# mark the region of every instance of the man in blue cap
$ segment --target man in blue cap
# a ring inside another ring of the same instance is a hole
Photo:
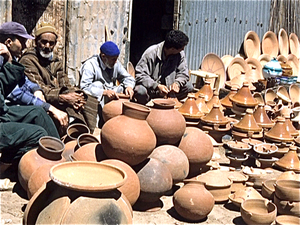
[[[102,115],[102,108],[105,104],[111,100],[119,98],[117,93],[123,93],[130,96],[131,100],[134,93],[133,89],[135,85],[135,80],[125,69],[121,63],[118,58],[120,51],[116,44],[110,41],[108,41],[101,45],[99,55],[95,55],[85,61],[81,67],[80,71],[81,77],[80,86],[85,92],[97,97],[99,104],[99,108],[98,113],[100,121],[100,127],[103,122],[101,117]],[[117,86],[117,80],[120,83]]]

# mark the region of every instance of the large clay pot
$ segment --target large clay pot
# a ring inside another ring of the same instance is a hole
[[[119,160],[113,159],[107,159],[100,162],[103,163],[115,166],[121,168],[127,175],[127,179],[124,184],[120,187],[117,189],[120,191],[124,194],[132,206],[134,205],[138,198],[140,194],[140,182],[138,177],[135,171],[127,164],[126,163]]]
[[[134,169],[136,172],[140,181],[140,190],[141,190],[139,198],[133,208],[140,211],[155,211],[159,210],[163,207],[163,203],[159,198],[172,188],[172,176],[167,166],[163,164],[160,160],[153,158],[149,158],[140,164],[135,166]]]
[[[117,188],[124,184],[127,178],[126,173],[121,169],[111,165],[104,164],[93,162],[65,162],[52,167],[50,171],[51,181],[41,187],[33,196],[28,203],[24,213],[23,224],[113,224],[132,224],[132,209],[127,199]]]
[[[185,179],[187,176],[189,172],[189,162],[187,157],[183,151],[177,147],[176,146],[168,145],[161,145],[153,150],[153,151],[149,157],[151,158],[155,158],[159,160],[167,166],[172,175],[173,180],[173,184],[181,181]]]
[[[175,192],[173,196],[173,201],[174,207],[177,213],[184,218],[190,221],[198,221],[204,219],[212,210],[214,206],[214,198],[210,192],[204,187],[204,183],[196,180],[187,180],[184,186]]]
[[[151,154],[156,145],[156,137],[153,131],[149,125],[146,120],[147,117],[150,112],[150,108],[136,103],[128,102],[123,102],[123,111],[122,115],[117,116],[113,118],[106,122],[103,126],[100,134],[102,146],[105,153],[109,158],[113,158],[121,160],[127,163],[132,166],[142,162]]]
[[[174,145],[178,143],[184,133],[186,127],[186,123],[184,117],[174,108],[175,104],[174,100],[168,99],[154,99],[153,101],[154,105],[146,120],[154,132],[156,136],[157,142],[157,146],[165,144],[170,144]]]
[[[99,162],[105,159],[107,159],[107,157],[104,152],[101,144],[97,143],[89,143],[77,149],[70,157],[72,160],[73,161],[88,161]]]
[[[34,171],[38,169],[42,165],[46,164],[50,164],[54,165],[65,161],[65,159],[61,155],[64,149],[64,145],[62,141],[56,138],[48,136],[45,136],[39,139],[39,147],[36,149],[27,152],[21,159],[18,166],[18,178],[20,183],[23,188],[27,191],[28,183],[29,180]]]
[[[122,106],[123,102],[129,102],[129,100],[130,96],[128,95],[122,94],[118,94],[119,99],[115,100],[113,100],[104,105],[103,109],[102,110],[102,114],[104,122],[105,122],[114,117],[122,114]]]
[[[198,128],[192,127],[187,127],[179,145],[179,148],[185,153],[188,158],[190,167],[189,169],[189,173],[188,177],[191,177],[200,173],[200,169],[204,167],[206,163],[210,161],[213,155],[213,145],[210,139],[206,133]]]

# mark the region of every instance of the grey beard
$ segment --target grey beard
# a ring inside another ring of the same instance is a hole
[[[41,50],[39,52],[42,57],[47,59],[51,59],[53,56],[53,52],[45,53]]]

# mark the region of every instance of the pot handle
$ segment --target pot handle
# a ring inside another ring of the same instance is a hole
[[[253,214],[250,212],[244,211],[245,213],[246,214],[250,216],[251,218]]]
[[[294,207],[294,202],[292,202],[288,201],[287,204],[289,207]]]
[[[214,124],[214,129],[218,131],[228,131],[229,128],[230,130],[230,123],[227,123],[225,127],[226,128],[220,128],[220,125],[218,124]]]

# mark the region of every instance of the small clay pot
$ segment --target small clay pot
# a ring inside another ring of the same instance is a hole
[[[262,196],[270,200],[273,200],[274,199],[275,189],[274,185],[276,181],[276,179],[268,179],[270,180],[266,180],[262,182],[262,188],[261,190]]]
[[[274,185],[275,189],[275,193],[278,198],[284,200],[291,201],[300,202],[300,181],[294,180],[277,180]]]

